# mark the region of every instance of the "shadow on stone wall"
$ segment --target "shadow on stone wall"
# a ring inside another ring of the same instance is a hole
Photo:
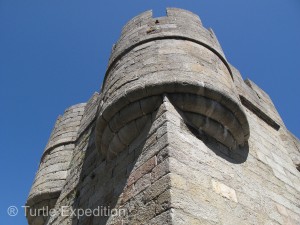
[[[239,146],[235,149],[230,149],[217,141],[213,138],[207,135],[203,132],[200,132],[193,127],[189,125],[187,125],[187,126],[192,133],[198,138],[203,141],[204,144],[212,151],[217,155],[221,157],[231,163],[235,164],[239,164],[244,163],[247,159],[249,152],[249,147],[248,142],[243,146]]]
[[[130,206],[131,212],[127,212],[129,208],[126,193],[129,193],[128,187],[126,186],[130,175],[138,162],[142,159],[145,152],[145,145],[151,126],[151,122],[144,129],[142,133],[137,137],[135,141],[115,158],[112,160],[106,160],[104,156],[96,149],[94,137],[95,131],[93,130],[89,138],[89,143],[83,160],[81,173],[80,174],[79,183],[75,189],[75,200],[72,206],[73,210],[77,210],[98,209],[100,215],[82,216],[79,219],[73,216],[72,221],[72,225],[93,225],[122,224],[124,225],[129,223],[125,221],[136,220],[135,210],[143,204],[140,200],[136,200],[134,204]],[[120,216],[112,216],[116,211],[111,209],[123,209],[119,211]]]
[[[158,116],[156,110],[152,116],[152,121],[145,127],[143,131],[125,150],[121,152],[112,160],[106,160],[104,156],[96,150],[95,141],[95,133],[93,129],[91,133],[85,140],[79,140],[78,146],[84,146],[88,145],[82,161],[82,166],[78,166],[77,170],[81,170],[78,184],[73,192],[75,197],[74,202],[72,206],[74,210],[85,210],[89,209],[93,210],[98,209],[100,215],[82,216],[78,218],[73,216],[72,225],[105,225],[112,224],[116,225],[120,224],[142,224],[141,218],[147,221],[143,216],[149,208],[149,202],[145,201],[142,197],[138,197],[136,187],[130,184],[130,180],[139,167],[147,162],[159,149],[159,141],[155,138],[150,137],[156,135],[157,129],[153,129],[155,120]],[[240,164],[246,161],[248,156],[249,150],[248,143],[243,147],[239,147],[235,150],[231,150],[203,132],[200,132],[191,126],[187,125],[190,131],[206,145],[215,154],[233,164]],[[124,209],[125,211],[118,211],[122,215],[116,216],[111,216],[117,211],[111,211],[114,209]],[[179,109],[178,113],[182,115]]]

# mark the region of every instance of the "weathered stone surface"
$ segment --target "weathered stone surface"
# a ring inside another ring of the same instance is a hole
[[[214,180],[212,180],[212,186],[214,191],[218,194],[220,194],[225,197],[235,202],[238,202],[236,194],[234,189],[233,189],[229,187],[224,184]]]
[[[198,16],[185,10],[171,8],[167,10],[167,17],[152,18],[152,12],[148,11],[134,18],[126,24],[122,32],[120,39],[113,49],[101,94],[95,93],[87,103],[70,107],[57,121],[41,160],[40,166],[26,204],[32,209],[40,209],[45,206],[58,211],[65,207],[71,210],[94,210],[101,209],[100,214],[73,215],[27,216],[30,225],[105,225],[173,224],[256,225],[260,224],[269,225],[291,224],[295,225],[300,223],[300,172],[297,167],[300,163],[300,142],[286,128],[269,96],[250,80],[244,81],[238,71],[228,63],[216,37],[211,29],[204,28]],[[118,210],[115,215],[108,210]]]

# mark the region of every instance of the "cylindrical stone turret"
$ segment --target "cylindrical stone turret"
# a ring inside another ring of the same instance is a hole
[[[100,105],[96,131],[97,147],[109,158],[115,156],[132,142],[139,134],[150,117],[151,113],[161,104],[163,94],[167,94],[172,103],[181,113],[186,123],[214,138],[229,148],[233,149],[247,141],[249,136],[249,126],[234,84],[230,68],[213,30],[204,28],[198,16],[188,11],[179,9],[168,8],[166,17],[152,18],[152,11],[147,11],[129,21],[122,31],[121,38],[113,48],[102,90],[102,101]]]
[[[63,116],[60,116],[57,120],[41,159],[40,165],[30,192],[26,205],[30,207],[32,212],[35,209],[39,209],[38,215],[32,216],[29,214],[26,215],[30,225],[40,225],[44,224],[47,217],[44,217],[40,209],[48,210],[54,207],[55,204],[65,183],[74,148],[75,148],[75,142],[77,138],[77,134],[84,111],[85,104],[79,104],[71,107],[66,110]]]

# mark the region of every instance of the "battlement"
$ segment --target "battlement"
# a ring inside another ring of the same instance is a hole
[[[138,46],[154,40],[171,39],[176,39],[187,40],[198,44],[204,46],[218,56],[225,65],[230,73],[231,73],[230,67],[227,61],[220,45],[212,29],[207,29],[203,27],[199,16],[185,10],[173,8],[168,8],[166,17],[153,18],[152,10],[143,13],[135,17],[126,24],[122,31],[120,39],[114,46],[112,51],[103,85],[105,86],[107,75],[114,66],[115,63],[132,49]]]
[[[78,132],[86,104],[82,103],[70,107],[66,109],[63,115],[58,117],[41,159],[40,165],[33,184],[26,204],[32,208],[47,207],[51,208],[54,207],[56,201],[59,196],[65,181],[75,146],[75,142],[78,136]],[[42,216],[37,218],[28,216],[28,220],[30,224],[34,220],[38,221],[43,220]]]
[[[233,81],[230,67],[226,60],[223,52],[213,32],[204,28],[198,16],[185,10],[169,8],[165,17],[153,18],[151,11],[144,12],[127,23],[118,42],[114,47],[109,63],[102,90],[102,104],[99,110],[96,140],[103,154],[115,155],[127,146],[137,136],[124,137],[124,131],[121,130],[132,123],[148,113],[152,113],[159,105],[151,103],[154,108],[148,109],[146,114],[143,110],[132,110],[145,101],[152,102],[153,98],[161,99],[160,95],[167,94],[174,105],[187,114],[186,122],[211,135],[229,148],[234,149],[246,142],[249,137],[249,126]],[[111,129],[112,123],[125,111],[131,111],[130,118],[127,114],[127,123],[117,129]],[[204,107],[196,108],[192,104],[204,103]],[[136,133],[141,132],[139,128],[135,127]],[[215,124],[213,129],[207,124]],[[181,105],[186,101],[188,105]],[[179,101],[183,97],[185,101]]]
[[[165,19],[176,21],[174,20],[179,20],[179,22],[187,21],[190,23],[194,23],[202,27],[202,23],[199,16],[189,11],[183,9],[173,8],[167,8],[166,11],[166,16],[164,17],[153,17],[153,11],[151,10],[146,11],[140,14],[128,21],[124,27],[123,27],[121,35],[122,36],[126,33],[130,33],[131,31],[140,27],[144,25],[154,23],[158,24],[163,20],[167,20]]]
[[[267,123],[270,126],[277,130],[281,127],[285,128],[285,126],[273,103],[271,99],[266,92],[265,92],[260,88],[252,81],[248,79],[244,80],[238,70],[232,66],[231,67],[233,72],[235,85],[240,98],[243,105],[257,115],[261,119]]]
[[[29,225],[144,224],[166,225],[179,224],[296,224],[300,219],[300,211],[298,204],[300,197],[300,141],[287,130],[270,97],[250,79],[244,80],[237,69],[228,64],[213,31],[204,28],[198,16],[186,10],[169,8],[166,16],[154,18],[151,11],[140,14],[125,25],[119,41],[114,47],[100,94],[94,93],[88,102],[70,107],[58,118],[42,157],[27,203],[30,209],[41,209],[45,207],[60,212],[62,206],[76,212],[83,210],[93,211],[101,208],[126,211],[120,215],[83,215],[79,217],[74,215],[63,216],[58,213],[47,217],[27,215]]]

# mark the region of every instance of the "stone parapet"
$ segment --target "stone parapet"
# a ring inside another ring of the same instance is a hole
[[[143,124],[143,116],[154,111],[159,105],[162,94],[168,94],[174,105],[185,114],[186,122],[198,130],[211,136],[231,149],[235,149],[246,142],[249,137],[249,126],[241,104],[239,96],[232,78],[231,71],[216,37],[213,32],[204,28],[198,16],[184,10],[171,8],[167,10],[167,17],[152,18],[152,12],[148,11],[136,17],[126,25],[118,42],[114,47],[106,75],[102,91],[102,95],[97,122],[96,139],[98,148],[105,155],[115,155],[131,143],[137,135],[124,136],[124,134],[129,135],[128,129],[133,133],[139,133],[140,129],[134,129],[133,121]],[[112,128],[112,123],[126,112],[127,113],[119,127]],[[147,113],[142,110],[142,104],[147,105]]]
[[[44,207],[53,208],[57,199],[58,198],[63,187],[68,173],[70,163],[75,146],[75,142],[78,136],[78,132],[86,103],[82,104],[78,104],[71,107],[66,110],[63,115],[58,118],[47,145],[42,156],[38,171],[31,189],[26,205],[32,208],[39,208]],[[42,224],[45,222],[43,216],[32,217],[27,215],[29,224]]]

